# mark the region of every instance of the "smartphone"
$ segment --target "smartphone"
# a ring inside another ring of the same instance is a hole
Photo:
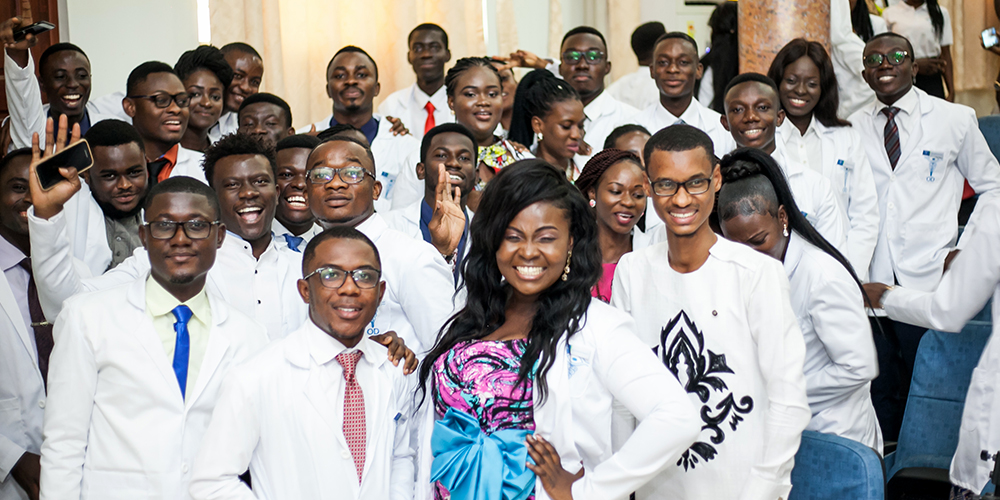
[[[84,172],[93,165],[92,153],[88,143],[85,139],[81,139],[55,155],[41,161],[36,167],[36,171],[43,190],[48,190],[63,180],[68,180],[59,173],[59,167],[75,167],[78,173]]]
[[[45,21],[41,21],[36,23],[25,26],[18,29],[13,32],[13,37],[15,41],[20,41],[25,39],[28,34],[31,34],[36,36],[47,31],[54,29],[56,26],[49,22]]]
[[[997,34],[996,28],[991,27],[981,32],[981,36],[984,47],[988,49],[989,48],[996,46],[1000,43],[1000,38]]]

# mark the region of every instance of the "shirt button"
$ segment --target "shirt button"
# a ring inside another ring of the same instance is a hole
[[[45,400],[39,400],[38,402],[38,406],[43,409],[45,408],[46,404],[45,405]]]
[[[350,459],[351,457],[350,452],[346,450],[343,450],[341,454],[342,458],[346,459]]]
[[[257,300],[258,305],[261,304],[261,301],[259,300]]]
[[[895,173],[891,174],[890,178],[891,180],[895,180],[896,178],[895,174],[893,174]]]
[[[182,463],[182,473],[184,473],[186,474],[189,470],[188,466],[185,462],[183,465]]]
[[[890,209],[894,209],[894,204],[890,202],[890,203],[887,204],[887,208]]]
[[[255,270],[255,275],[259,273],[257,272],[259,271]]]
[[[119,235],[118,237],[116,237],[117,242],[118,241],[122,241],[122,239]]]

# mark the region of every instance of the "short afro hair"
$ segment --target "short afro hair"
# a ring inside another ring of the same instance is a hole
[[[900,39],[904,41],[908,50],[908,54],[911,60],[915,60],[914,50],[911,43],[908,38],[900,34],[896,33],[890,31],[876,35],[866,42],[866,46],[879,39],[884,38],[891,37]]]
[[[362,54],[372,62],[374,76],[377,83],[378,79],[378,67],[373,57],[364,50],[359,47],[351,45],[348,45],[338,50],[330,60],[326,69],[326,75],[328,76],[334,60],[338,56],[343,53],[357,53]]]
[[[332,239],[346,239],[362,241],[371,248],[375,256],[376,263],[380,271],[382,266],[381,261],[380,254],[375,244],[363,233],[351,226],[337,226],[323,231],[312,238],[305,248],[302,255],[302,270],[303,276],[311,272],[309,265],[314,258],[317,247],[325,241]]]
[[[38,66],[40,72],[43,71],[49,58],[58,52],[65,51],[70,51],[77,52],[83,55],[89,62],[89,58],[81,48],[74,44],[66,42],[57,43],[50,46],[42,53],[39,59]]]
[[[724,100],[731,90],[738,85],[749,82],[757,82],[769,87],[778,95],[778,88],[776,83],[770,78],[765,75],[758,73],[749,72],[740,74],[733,78],[727,85],[723,94]]]
[[[704,131],[687,124],[677,124],[661,129],[648,140],[643,151],[643,157],[647,172],[652,153],[656,151],[663,151],[678,152],[689,151],[700,147],[706,151],[707,155],[714,165],[719,162],[715,156],[713,141]]]
[[[651,50],[655,52],[655,48],[664,41],[674,39],[679,39],[688,42],[694,47],[696,56],[698,56],[698,44],[695,39],[686,33],[674,31],[666,33],[660,36],[653,45]]]
[[[132,143],[138,144],[139,150],[145,152],[143,140],[141,136],[132,125],[124,121],[116,119],[106,119],[93,124],[88,130],[84,137],[88,142],[91,147],[112,147]]]
[[[214,188],[213,183],[214,170],[218,161],[226,157],[241,155],[259,155],[264,157],[268,162],[271,168],[272,179],[276,179],[277,161],[274,147],[265,139],[255,136],[245,134],[233,133],[222,137],[206,149],[202,164],[208,184]]]
[[[420,163],[426,163],[427,159],[427,155],[430,150],[431,141],[436,136],[445,133],[457,133],[463,135],[469,139],[473,146],[473,153],[478,159],[478,144],[472,132],[466,127],[457,123],[444,123],[433,128],[422,138],[420,152]]]
[[[321,145],[333,142],[347,142],[359,145],[363,148],[372,164],[372,172],[373,176],[377,176],[377,167],[374,156],[369,146],[355,138],[348,135],[333,135],[321,141]]]
[[[233,78],[233,69],[225,59],[224,54],[216,47],[209,45],[201,45],[194,49],[184,52],[179,58],[174,67],[177,76],[183,81],[195,72],[203,69],[212,72],[220,81],[224,89],[229,87]]]
[[[603,45],[606,53],[608,48],[605,38],[601,32],[594,28],[589,26],[579,26],[568,31],[564,36],[561,42],[560,47],[565,44],[566,40],[573,35],[582,34],[590,34],[598,37]]]
[[[131,71],[127,79],[126,88],[126,97],[130,97],[134,95],[138,85],[144,82],[151,74],[162,73],[168,73],[176,76],[177,74],[173,68],[167,64],[159,61],[148,61],[139,65]]]
[[[279,152],[285,149],[307,149],[311,151],[322,142],[315,136],[304,134],[296,134],[294,135],[290,135],[278,141],[275,147],[275,151]]]
[[[270,93],[262,92],[257,93],[246,97],[240,106],[237,114],[247,107],[257,103],[267,103],[275,105],[284,111],[286,120],[286,127],[292,127],[293,122],[291,109],[287,102],[278,96]]]
[[[605,150],[615,148],[615,144],[619,138],[631,133],[638,132],[651,136],[652,135],[644,126],[636,124],[629,124],[625,125],[622,125],[614,129],[607,137],[603,146]]]
[[[449,44],[448,35],[442,27],[433,23],[423,23],[412,29],[408,36],[407,43],[410,44],[415,34],[421,31],[431,31],[439,33],[441,35],[445,50],[449,50]]]
[[[183,176],[171,177],[161,182],[156,183],[149,191],[144,200],[143,208],[147,222],[150,214],[149,210],[155,198],[161,194],[174,193],[189,193],[204,196],[207,200],[214,213],[213,221],[219,221],[221,214],[221,210],[217,195],[214,190],[207,185],[198,180],[191,177]]]
[[[657,21],[653,21],[641,25],[634,30],[631,37],[631,47],[638,60],[643,61],[651,58],[657,41],[661,36],[667,34],[663,23]]]
[[[262,59],[262,57],[253,47],[246,43],[242,42],[232,42],[221,47],[220,50],[224,55],[234,52],[240,52]]]
[[[0,159],[0,173],[2,173],[12,162],[15,159],[22,156],[27,156],[30,163],[32,155],[32,149],[28,147],[13,150],[9,152]]]

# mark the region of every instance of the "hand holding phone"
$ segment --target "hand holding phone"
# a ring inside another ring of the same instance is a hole
[[[26,39],[27,35],[31,35],[36,36],[40,34],[51,30],[55,28],[55,25],[46,21],[39,21],[39,22],[19,28],[13,32],[13,39],[16,41],[21,41]]]
[[[46,145],[43,151],[39,146],[38,134],[33,134],[32,143],[32,159],[29,185],[34,213],[39,218],[48,219],[62,211],[66,202],[81,189],[81,181],[76,168],[68,162],[72,162],[78,165],[92,164],[92,156],[86,143],[80,140],[79,124],[74,125],[70,133],[66,116],[59,116],[58,132],[56,132],[52,118],[48,119],[46,125]],[[60,157],[60,154],[71,148],[76,152]],[[68,134],[71,140],[71,147],[66,147]],[[85,155],[81,154],[81,142],[86,151]],[[46,179],[47,188],[43,187],[42,178]],[[79,155],[72,158],[66,158],[72,155]]]

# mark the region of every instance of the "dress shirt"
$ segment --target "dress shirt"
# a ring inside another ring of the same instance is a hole
[[[633,316],[640,340],[654,351],[687,389],[690,401],[699,409],[703,425],[695,445],[635,493],[637,499],[681,498],[691,500],[739,499],[746,500],[772,500],[789,497],[791,471],[802,433],[810,419],[804,374],[805,344],[789,298],[789,283],[780,262],[747,247],[719,237],[710,250],[708,259],[698,270],[680,274],[670,266],[665,242],[623,255],[619,261],[612,284],[611,304]]]
[[[592,155],[603,149],[606,138],[613,130],[619,126],[632,123],[638,113],[637,109],[616,99],[608,91],[603,91],[584,108],[585,119],[584,124],[585,135],[584,140],[592,147]],[[585,165],[591,156],[581,156],[581,165]]]
[[[193,393],[208,343],[211,326],[211,310],[207,294],[204,288],[189,300],[182,302],[165,290],[151,275],[146,280],[146,312],[162,344],[168,360],[174,360],[177,335],[174,326],[178,320],[172,312],[177,306],[186,305],[193,313],[187,325],[189,337],[189,352],[185,394]]]
[[[124,91],[117,91],[106,95],[90,99],[88,104],[92,105],[95,110],[101,114],[117,119],[119,119],[131,124],[132,120],[124,111],[122,102],[126,95]]]
[[[916,127],[922,113],[916,87],[914,87],[890,106],[900,108],[894,118],[898,130],[901,151],[906,150],[912,129]],[[884,146],[884,130],[889,118],[881,111],[889,106],[877,101],[871,114],[875,126],[880,135],[872,137],[872,141],[879,141]]]
[[[235,133],[239,130],[238,112],[224,111],[219,120],[214,126],[209,129],[208,136],[211,144],[217,142],[222,136]]]
[[[454,116],[450,111],[447,98],[446,88],[443,84],[434,94],[429,96],[415,83],[410,86],[399,90],[388,96],[378,107],[378,114],[399,118],[414,137],[418,139],[422,139],[428,113],[425,107],[429,101],[434,107],[434,115],[435,125],[454,122]]]
[[[202,164],[204,153],[185,148],[178,143],[177,146],[176,162],[173,167],[170,173],[170,177],[184,176],[188,176],[207,184],[207,181]]]
[[[918,7],[912,7],[903,0],[883,10],[882,17],[891,32],[905,36],[910,42],[915,53],[913,56],[917,59],[926,58],[935,58],[940,56],[942,47],[953,45],[952,26],[948,10],[943,5],[940,8],[944,21],[940,39],[936,34],[933,28],[927,4],[923,3]]]
[[[706,107],[693,97],[691,102],[686,110],[678,117],[674,116],[658,102],[642,111],[632,119],[637,123],[646,127],[652,135],[664,128],[675,124],[680,120],[705,132],[712,139],[716,156],[720,158],[737,147],[730,132],[723,128],[720,119],[720,114]]]
[[[402,366],[396,367],[388,361],[386,348],[364,337],[356,347],[349,349],[318,328],[311,320],[286,338],[273,344],[228,376],[194,469],[191,491],[196,500],[225,497],[230,499],[283,498],[327,500],[341,499],[412,500],[414,467],[410,436],[414,378],[403,376]],[[338,354],[357,350],[363,353],[356,367],[355,376],[364,396],[366,439],[365,467],[359,484],[357,470],[343,433],[345,381],[343,369],[336,359]],[[253,492],[237,478],[249,467],[253,482]]]
[[[818,120],[813,116],[804,134],[800,132],[798,128],[786,119],[776,131],[785,141],[785,145],[790,161],[797,161],[805,167],[824,175],[823,148],[822,141],[817,128]]]
[[[110,249],[112,254],[112,259],[109,268],[113,268],[132,255],[135,249],[143,246],[138,234],[139,228],[143,223],[141,211],[133,216],[120,219],[116,219],[106,216],[104,218],[107,240]]]
[[[652,77],[648,66],[640,66],[634,72],[624,75],[606,88],[606,92],[617,100],[634,108],[639,111],[659,102],[659,90],[655,81]]]
[[[28,288],[31,277],[26,269],[19,264],[26,256],[16,247],[0,235],[0,269],[4,274],[13,294],[28,332],[32,332],[28,295]],[[34,334],[28,335],[34,344]]]
[[[306,246],[313,237],[323,231],[323,228],[317,224],[313,224],[307,231],[299,235],[294,235],[281,223],[275,218],[272,223],[272,230],[273,238],[278,242],[279,246],[283,245],[287,247],[289,243],[285,236],[294,236],[301,237],[303,240],[298,248],[297,252],[303,252]]]

